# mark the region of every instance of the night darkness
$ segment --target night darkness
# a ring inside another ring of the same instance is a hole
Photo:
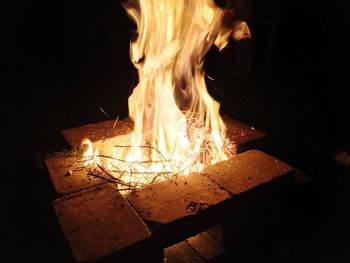
[[[277,1],[251,0],[247,9],[242,9],[239,15],[249,23],[253,36],[252,40],[233,42],[220,54],[214,47],[208,52],[205,62],[206,73],[216,79],[207,83],[210,93],[218,100],[222,101],[221,111],[268,134],[270,139],[269,152],[307,174],[311,180],[291,194],[284,206],[285,226],[278,237],[271,237],[271,245],[263,250],[269,252],[252,259],[248,257],[234,262],[252,262],[269,260],[275,262],[350,262],[350,214],[350,169],[334,160],[336,153],[344,152],[350,153],[350,117],[348,89],[349,51],[350,44],[347,36],[350,32],[347,9],[341,1],[300,1],[284,0],[279,6]],[[96,1],[39,1],[19,1],[4,18],[3,33],[5,46],[1,67],[2,79],[2,97],[4,132],[8,133],[4,149],[11,149],[9,156],[17,156],[6,165],[2,183],[2,209],[5,221],[2,225],[3,239],[9,247],[0,253],[0,262],[17,262],[27,260],[54,262],[64,262],[65,255],[61,255],[60,242],[55,239],[48,187],[48,183],[43,180],[42,158],[47,154],[67,147],[60,135],[60,130],[108,119],[123,118],[127,116],[127,99],[137,81],[137,72],[130,61],[129,52],[129,41],[133,27],[127,18],[119,1],[106,0]]]

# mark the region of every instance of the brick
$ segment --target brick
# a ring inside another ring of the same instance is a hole
[[[311,179],[303,172],[297,169],[295,169],[294,184],[294,185],[297,189],[299,186],[299,188],[303,187],[303,186],[311,181]]]
[[[260,151],[256,150],[251,150],[235,156],[227,160],[212,165],[205,168],[202,172],[204,174],[216,182],[233,195],[237,195],[247,191],[263,184],[265,184],[280,178],[286,179],[286,184],[291,184],[294,171],[292,167],[276,158]]]
[[[106,144],[110,142],[113,144],[116,136],[124,135],[132,131],[133,125],[132,121],[129,118],[119,121],[115,124],[114,120],[105,121],[69,129],[62,131],[63,136],[68,143],[73,147],[79,146],[84,138],[90,139],[95,147],[99,148],[99,145]],[[254,148],[259,149],[263,148],[265,142],[266,136],[263,132],[257,130],[226,115],[222,116],[223,120],[227,127],[227,137],[235,143],[235,153],[239,153]]]
[[[208,231],[204,231],[186,240],[171,246],[164,249],[164,262],[171,263],[180,263],[184,262],[197,263],[231,262],[233,262],[228,252],[222,245],[222,244],[215,240],[212,236],[208,234]]]
[[[179,176],[176,180],[161,182],[133,192],[127,198],[145,221],[162,244],[173,244],[200,232],[216,223],[221,223],[231,214],[236,214],[251,208],[253,212],[252,204],[261,203],[263,199],[268,201],[267,197],[283,191],[292,184],[293,168],[276,158],[255,149],[235,156],[228,160],[210,166],[204,169],[203,176],[199,174],[194,174],[190,176]]]
[[[223,222],[224,230],[224,245],[237,253],[243,254],[248,252],[262,240],[277,228],[280,224],[280,212],[283,195],[289,191],[293,186],[294,174],[294,170],[291,166],[272,156],[256,150],[251,150],[238,155],[224,162],[218,163],[204,169],[203,173],[216,182],[233,195],[227,208],[227,214],[226,218]]]
[[[75,169],[82,165],[77,163],[73,164],[78,157],[74,157],[69,155],[62,155],[46,157],[45,164],[55,191],[56,195],[62,196],[95,186],[101,184],[106,183],[106,180],[94,177],[88,176],[87,169],[77,170]]]
[[[225,258],[229,258],[229,254],[227,250],[206,231],[205,231],[194,236],[187,239],[188,242],[205,261],[206,262],[222,262]]]
[[[167,263],[184,263],[182,262],[191,263],[205,263],[204,259],[199,256],[196,252],[189,244],[186,240],[181,242],[173,245],[164,249],[164,262]]]
[[[123,120],[114,121],[116,120],[110,120],[82,126],[68,129],[62,131],[63,136],[68,143],[73,147],[80,146],[82,139],[86,138],[90,139],[95,146],[97,142],[102,143],[107,140],[116,136],[117,136],[129,133],[133,128],[133,122],[127,118]]]
[[[110,149],[106,146],[114,147],[114,145],[119,144],[123,139],[133,128],[133,122],[129,119],[125,119],[117,122],[111,120],[69,129],[62,131],[63,136],[72,147],[78,148],[84,138],[89,138],[92,142],[95,149],[99,149],[101,154],[107,154]],[[106,182],[105,180],[89,176],[85,170],[79,171],[75,171],[71,176],[66,172],[73,171],[75,167],[70,166],[75,159],[64,155],[60,157],[46,158],[45,163],[55,190],[56,195],[62,196]],[[228,130],[227,132],[229,139],[235,142],[234,152],[239,153],[253,147],[259,148],[260,142],[265,138],[265,134],[227,116],[222,117],[227,126]]]
[[[220,244],[223,244],[224,229],[223,229],[222,225],[217,225],[215,226],[210,228],[205,231],[215,240]]]
[[[74,257],[78,261],[96,261],[130,248],[149,239],[151,234],[147,227],[138,215],[116,189],[113,184],[106,184],[101,186],[56,200],[53,203],[56,214],[65,236],[69,244]]]
[[[253,149],[258,149],[262,150],[265,149],[267,141],[266,138],[266,134],[254,128],[236,120],[226,115],[221,117],[226,125],[227,131],[227,137],[234,142],[236,149],[235,148],[236,153],[241,153],[248,150]]]
[[[132,192],[127,198],[140,215],[149,225],[152,231],[160,241],[167,245],[173,244],[204,230],[218,218],[216,215],[219,205],[229,198],[229,194],[208,178],[198,174],[193,174],[189,176],[180,176],[174,180],[161,182]]]

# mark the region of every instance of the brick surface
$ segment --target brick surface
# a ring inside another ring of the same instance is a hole
[[[198,174],[193,174],[189,176],[180,176],[176,179],[162,182],[140,189],[130,194],[127,198],[145,220],[157,222],[164,224],[180,219],[186,216],[198,213],[202,210],[226,200],[229,196],[227,192],[221,189],[217,185],[207,178]]]
[[[235,156],[228,160],[209,166],[203,171],[203,175],[195,174],[188,176],[179,176],[176,180],[161,182],[133,192],[127,197],[133,206],[150,226],[153,233],[159,238],[161,243],[170,244],[200,232],[216,223],[223,222],[231,214],[240,213],[243,206],[251,207],[251,204],[258,203],[265,198],[278,192],[283,192],[285,188],[292,184],[293,168],[272,156],[256,150],[252,150]]]
[[[284,187],[291,183],[294,169],[287,164],[274,157],[257,150],[244,151],[255,147],[259,148],[265,138],[265,134],[226,116],[222,117],[228,128],[228,137],[235,142],[237,155],[227,160],[205,168],[203,173],[184,176],[168,181],[160,182],[135,191],[126,197],[132,206],[116,191],[115,187],[104,180],[87,176],[86,171],[75,171],[71,165],[76,157],[62,155],[45,159],[45,163],[56,192],[61,196],[84,190],[84,191],[54,201],[54,207],[66,238],[76,259],[80,261],[88,261],[100,259],[112,254],[117,254],[122,251],[150,239],[149,227],[155,240],[163,247],[188,239],[164,250],[166,262],[210,262],[223,252],[220,242],[207,233],[188,238],[224,220],[225,232],[235,236],[237,227],[233,227],[226,219],[237,213],[241,214],[235,222],[242,224],[248,221],[251,227],[265,208],[257,210],[251,204],[264,202],[260,197],[276,190],[283,191]],[[64,138],[73,146],[79,146],[83,138],[90,138],[97,148],[99,143],[113,142],[115,136],[124,135],[132,130],[131,120],[118,121],[114,129],[114,121],[110,121],[83,126],[63,131]],[[247,234],[243,227],[237,236]],[[179,261],[179,258],[189,257],[184,261]],[[265,188],[264,186],[272,186],[276,188]],[[252,220],[247,221],[247,216]],[[256,189],[266,189],[261,191]]]
[[[132,130],[133,124],[131,120],[127,118],[128,119],[120,120],[116,124],[114,120],[106,121],[73,128],[62,131],[62,133],[65,139],[72,147],[78,147],[81,143],[82,139],[86,138],[90,139],[95,147],[97,147],[101,144],[112,143],[114,142],[113,136],[114,137],[126,134]],[[236,147],[235,152],[239,153],[249,149],[258,148],[262,147],[266,134],[251,127],[228,116],[222,116],[223,120],[227,127],[227,137],[234,142]]]
[[[227,131],[227,137],[234,142],[236,149],[236,153],[241,153],[248,150],[253,149],[264,149],[266,142],[266,134],[254,128],[236,120],[226,115],[221,117],[226,125]]]
[[[164,262],[173,263],[177,263],[188,262],[195,263],[202,262],[200,263],[228,262],[232,262],[232,259],[227,250],[223,247],[221,242],[216,241],[206,230],[186,240],[171,246],[164,249]]]
[[[216,220],[215,213],[211,208],[218,207],[222,203],[229,198],[229,194],[208,178],[198,174],[193,174],[189,176],[180,176],[176,179],[169,181],[165,181],[143,188],[131,193],[127,198],[145,221],[150,223],[151,229],[161,241],[165,241],[166,244],[172,244],[185,238],[204,230],[203,228],[212,220]]]
[[[206,262],[222,262],[222,260],[226,257],[228,257],[228,253],[226,249],[218,242],[206,231],[203,232],[198,234],[197,235],[187,239],[188,242],[205,261]]]
[[[53,203],[55,211],[64,234],[71,248],[72,253],[77,261],[93,261],[110,255],[148,239],[151,235],[147,227],[138,215],[121,195],[117,191],[113,184],[106,184],[90,190],[81,192],[78,194],[67,196],[57,200]]]
[[[110,120],[86,125],[65,130],[62,131],[63,136],[68,143],[73,147],[76,147],[80,145],[82,140],[86,138],[90,139],[94,144],[99,141],[102,142],[116,136],[125,134],[130,132],[133,127],[133,122],[127,118],[123,120],[114,121],[116,120]]]
[[[274,157],[257,150],[251,150],[238,155],[224,162],[218,163],[204,169],[203,173],[216,182],[232,194],[227,211],[227,217],[223,220],[224,232],[224,245],[242,256],[250,251],[266,236],[270,236],[272,231],[276,231],[280,224],[280,207],[284,194],[293,187],[294,173],[294,169],[289,165]]]
[[[223,244],[224,232],[223,226],[221,225],[217,225],[215,226],[210,228],[205,231],[215,240],[220,244]]]
[[[274,180],[280,177],[287,177],[291,180],[286,180],[291,183],[292,177],[291,177],[294,173],[294,168],[274,157],[257,150],[251,150],[235,156],[225,161],[206,167],[202,172],[232,194],[235,195],[245,192],[255,187]]]
[[[185,263],[183,262],[190,263],[205,263],[205,260],[199,256],[193,248],[189,245],[187,241],[183,241],[181,242],[164,249],[164,262],[167,263]]]
[[[107,182],[105,180],[93,177],[87,175],[87,170],[75,170],[82,165],[77,163],[73,164],[78,157],[75,157],[67,155],[61,155],[59,156],[52,156],[45,159],[45,164],[47,169],[50,176],[51,182],[53,183],[55,191],[58,196],[62,196],[97,185],[102,184]]]
[[[111,120],[69,129],[62,131],[63,136],[72,147],[78,148],[84,138],[89,138],[92,142],[95,149],[99,149],[101,154],[107,154],[117,144],[123,144],[121,142],[133,128],[133,123],[129,118],[122,120]],[[76,166],[71,165],[76,157],[63,156],[50,158],[46,158],[45,163],[55,190],[57,195],[62,196],[106,182],[105,180],[88,176],[85,170],[75,171]],[[239,153],[253,147],[257,148],[265,137],[265,134],[227,116],[222,117],[227,126],[227,132],[228,136],[235,144],[235,153]],[[69,171],[75,172],[70,176]]]

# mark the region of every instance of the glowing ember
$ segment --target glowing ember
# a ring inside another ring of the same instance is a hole
[[[202,68],[204,55],[214,43],[221,50],[227,43],[233,29],[232,25],[224,26],[225,11],[217,7],[212,0],[179,0],[175,1],[159,0],[135,0],[127,2],[124,6],[129,16],[137,24],[137,39],[131,42],[130,49],[131,59],[139,73],[139,82],[129,98],[129,116],[134,122],[134,129],[132,133],[122,138],[117,138],[99,147],[101,154],[94,152],[91,143],[86,140],[82,143],[88,146],[85,155],[85,164],[99,168],[100,175],[104,173],[121,185],[131,189],[175,176],[201,171],[205,166],[229,158],[231,145],[226,138],[225,126],[219,114],[219,103],[208,94],[204,80],[205,76]]]

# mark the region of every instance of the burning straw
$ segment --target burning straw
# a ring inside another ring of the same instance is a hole
[[[79,153],[76,158],[71,164],[71,168],[68,174],[74,176],[74,172],[83,170],[86,171],[86,175],[104,180],[108,182],[114,183],[118,186],[118,190],[126,193],[135,189],[144,187],[151,184],[166,180],[170,180],[180,175],[185,175],[198,171],[197,167],[204,167],[210,164],[212,158],[214,146],[209,135],[206,141],[203,143],[198,155],[191,159],[191,164],[183,160],[174,158],[172,153],[168,158],[160,151],[157,143],[153,144],[148,141],[143,145],[138,146],[130,145],[114,145],[114,149],[120,151],[135,148],[145,153],[140,160],[127,160],[127,158],[117,158],[110,154],[101,154],[97,151],[93,152],[92,143],[88,140],[83,140],[83,144],[75,153]],[[227,140],[224,146],[225,153],[229,156],[233,154],[233,143]],[[198,127],[198,123],[192,120],[191,130],[200,130],[204,132],[203,128]]]
[[[195,172],[199,172],[206,166],[226,159],[231,155],[232,143],[226,139],[226,127],[219,113],[220,104],[209,95],[206,87],[203,66],[204,56],[213,44],[220,50],[225,47],[229,40],[233,30],[233,23],[227,23],[227,11],[220,8],[211,0],[179,0],[175,1],[159,0],[130,0],[123,3],[124,8],[132,21],[136,24],[137,34],[130,44],[130,51],[131,61],[138,70],[139,83],[135,86],[128,100],[129,116],[134,122],[134,128],[128,139],[123,141],[117,145],[106,145],[105,149],[99,148],[94,150],[90,141],[86,143],[88,147],[84,154],[76,162],[87,168],[89,176],[93,176],[117,183],[122,190],[130,190],[172,178],[182,174],[186,175]],[[100,154],[100,149],[105,154]]]

